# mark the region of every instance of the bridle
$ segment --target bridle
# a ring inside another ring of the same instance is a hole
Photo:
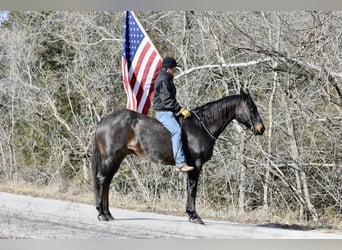
[[[249,110],[248,110],[246,101],[243,101],[243,104],[245,105],[243,105],[249,121],[251,127],[251,131],[252,131],[254,135],[255,132],[254,124],[253,122],[250,115]]]

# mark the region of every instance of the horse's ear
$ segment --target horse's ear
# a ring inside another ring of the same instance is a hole
[[[240,88],[240,95],[244,97],[248,97],[249,95],[249,91],[250,90],[246,89],[246,93],[243,89],[244,88]]]

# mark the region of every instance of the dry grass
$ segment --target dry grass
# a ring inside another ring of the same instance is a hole
[[[30,183],[14,182],[8,182],[6,183],[0,183],[0,191],[5,192],[27,195],[35,197],[48,198],[52,199],[65,200],[76,202],[85,203],[93,203],[93,192],[77,191],[73,191],[69,188],[68,190],[63,190],[58,186],[43,186],[45,187],[35,185]]]

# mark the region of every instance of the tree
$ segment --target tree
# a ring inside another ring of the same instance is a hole
[[[220,211],[221,215],[241,211],[245,216],[262,211],[260,218],[273,218],[291,216],[301,222],[309,221],[324,222],[327,213],[337,219],[342,209],[341,196],[341,110],[342,102],[341,93],[342,63],[340,58],[342,13],[317,11],[307,12],[234,12],[154,11],[136,13],[162,56],[174,56],[181,66],[175,79],[178,90],[177,101],[190,109],[221,97],[237,93],[241,87],[250,89],[266,126],[266,134],[260,138],[250,137],[244,128],[234,123],[226,129],[216,144],[212,160],[204,166],[199,186],[199,206],[209,210]],[[124,13],[120,12],[10,12],[8,21],[0,28],[0,162],[0,182],[22,180],[40,185],[58,185],[62,191],[79,184],[85,190],[90,190],[89,169],[94,129],[101,117],[115,110],[125,108],[126,104],[121,72],[121,50]],[[128,196],[152,206],[167,200],[180,201],[184,192],[184,179],[173,172],[171,167],[163,167],[131,157],[124,161],[121,170],[113,181],[113,193]]]

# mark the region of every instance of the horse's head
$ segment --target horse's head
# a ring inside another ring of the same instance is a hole
[[[253,131],[254,135],[261,135],[264,133],[265,129],[263,122],[260,116],[259,115],[257,108],[250,95],[248,91],[248,89],[245,93],[243,89],[240,90],[241,99],[240,103],[236,108],[235,115],[235,119],[239,122],[243,124],[248,128]]]

